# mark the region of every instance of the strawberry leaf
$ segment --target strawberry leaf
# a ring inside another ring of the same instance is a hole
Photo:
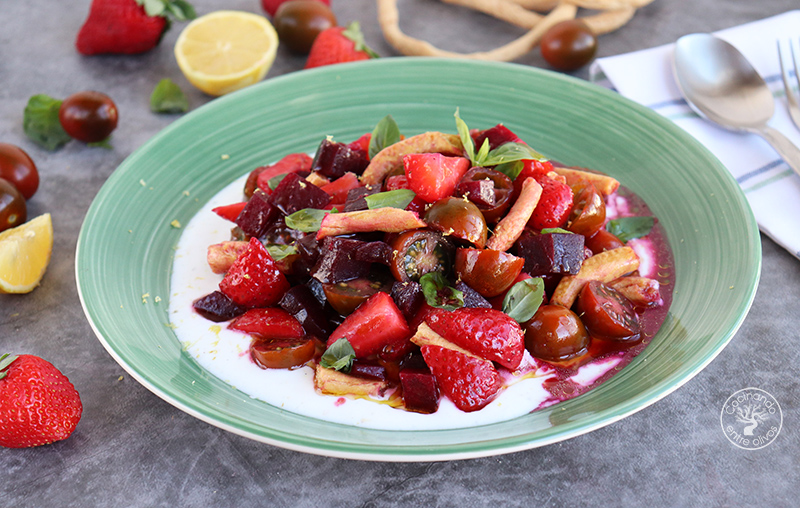
[[[340,338],[333,343],[323,354],[320,359],[320,365],[325,368],[334,369],[340,371],[349,372],[352,366],[353,361],[356,356],[355,351],[349,341],[345,338]]]
[[[7,374],[6,370],[10,365],[12,363],[19,357],[15,355],[11,355],[5,352],[0,358],[0,379],[3,379]]]
[[[368,54],[370,58],[379,58],[379,55],[367,46],[363,34],[360,29],[360,24],[356,21],[354,21],[348,25],[348,27],[341,33],[347,38],[353,41],[355,51],[361,51]]]
[[[191,4],[184,0],[136,0],[136,3],[144,8],[146,15],[153,17],[160,16],[165,18],[172,17],[173,19],[181,21],[196,18],[196,12]]]
[[[64,130],[59,121],[59,111],[62,101],[43,94],[37,94],[30,98],[25,108],[23,116],[23,130],[32,141],[49,150],[54,150],[61,147],[72,139]]]
[[[502,310],[518,323],[522,323],[531,319],[543,302],[544,292],[544,281],[539,277],[526,279],[515,284],[509,290],[503,300]]]

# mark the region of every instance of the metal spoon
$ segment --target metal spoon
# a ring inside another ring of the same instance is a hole
[[[674,49],[673,69],[676,81],[690,107],[700,115],[728,129],[759,134],[774,147],[781,158],[800,176],[800,149],[781,133],[766,124],[774,114],[774,99],[764,80],[738,50],[727,42],[708,34],[692,34],[679,38]]]

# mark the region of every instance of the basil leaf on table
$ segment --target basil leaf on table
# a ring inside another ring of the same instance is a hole
[[[37,94],[30,98],[24,110],[23,119],[23,129],[25,133],[32,141],[49,150],[54,150],[61,147],[72,139],[62,127],[59,118],[59,109],[63,101],[56,99],[44,94]]]
[[[166,78],[159,81],[152,93],[150,99],[150,110],[156,113],[179,113],[186,112],[189,108],[189,103],[187,98],[179,86],[169,79]]]

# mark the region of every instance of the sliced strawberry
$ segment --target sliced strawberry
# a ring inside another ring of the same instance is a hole
[[[248,185],[252,178],[255,182],[255,186],[250,194],[254,191],[256,187],[260,188],[269,194],[272,192],[268,182],[274,177],[285,174],[303,171],[310,171],[313,159],[307,153],[292,153],[284,157],[273,165],[260,167],[253,170],[248,178]],[[246,196],[248,186],[246,183]]]
[[[234,223],[244,207],[246,206],[247,202],[241,202],[228,205],[221,206],[213,208],[212,211],[221,217]]]
[[[498,372],[490,361],[468,355],[459,351],[436,345],[423,345],[421,349],[422,354],[434,377],[440,390],[462,411],[469,412],[481,409],[492,400],[501,387],[501,382]]]
[[[485,140],[489,139],[489,145],[490,149],[494,149],[506,143],[511,142],[522,143],[523,141],[513,132],[502,124],[499,124],[494,127],[481,131],[474,132],[472,136],[476,150],[482,146]]]
[[[392,350],[402,347],[409,339],[412,333],[402,314],[388,293],[378,292],[366,300],[335,329],[327,341],[328,347],[341,338],[347,338],[354,350],[357,358],[364,358],[381,352],[385,350]]]
[[[573,204],[573,192],[567,184],[550,177],[553,166],[549,161],[542,162],[538,161],[524,161],[523,169],[514,181],[516,196],[520,193],[522,184],[527,177],[533,177],[542,187],[542,193],[537,205],[528,223],[529,227],[538,230],[563,226],[569,217]]]
[[[453,311],[437,309],[428,314],[426,322],[432,330],[447,340],[484,359],[494,361],[512,370],[516,369],[522,360],[524,349],[524,334],[519,324],[506,314],[498,310],[486,308],[461,308]]]
[[[257,238],[251,238],[248,248],[235,261],[219,285],[220,291],[230,298],[236,304],[248,307],[268,307],[276,305],[290,285],[285,276],[280,272],[272,258],[265,248]]]
[[[366,45],[358,22],[353,22],[347,27],[332,27],[321,32],[315,39],[310,51],[305,67],[307,69],[321,66],[376,58],[378,55]]]
[[[419,198],[428,203],[434,202],[442,198],[452,195],[456,186],[470,166],[470,161],[462,157],[451,157],[436,153],[420,153],[403,156],[404,171],[408,181],[409,188],[415,192]]]
[[[228,328],[248,333],[254,333],[265,339],[295,339],[304,337],[305,333],[299,321],[286,311],[279,308],[258,308],[249,310],[240,316],[234,319],[228,326]]]

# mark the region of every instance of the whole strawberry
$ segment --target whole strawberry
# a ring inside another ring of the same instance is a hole
[[[77,35],[76,48],[83,55],[110,54],[137,54],[146,52],[154,48],[159,42],[163,34],[169,27],[169,16],[177,20],[193,19],[195,15],[193,7],[184,0],[93,0],[88,17]]]
[[[332,27],[321,32],[315,39],[310,51],[305,67],[307,69],[326,65],[378,58],[377,54],[366,45],[365,41],[358,22],[352,22],[347,28],[341,27]]]
[[[18,448],[38,446],[65,439],[71,435],[81,417],[82,407],[78,392],[65,376],[50,363],[38,357],[30,355],[12,356],[5,354],[0,357],[0,446]]]

